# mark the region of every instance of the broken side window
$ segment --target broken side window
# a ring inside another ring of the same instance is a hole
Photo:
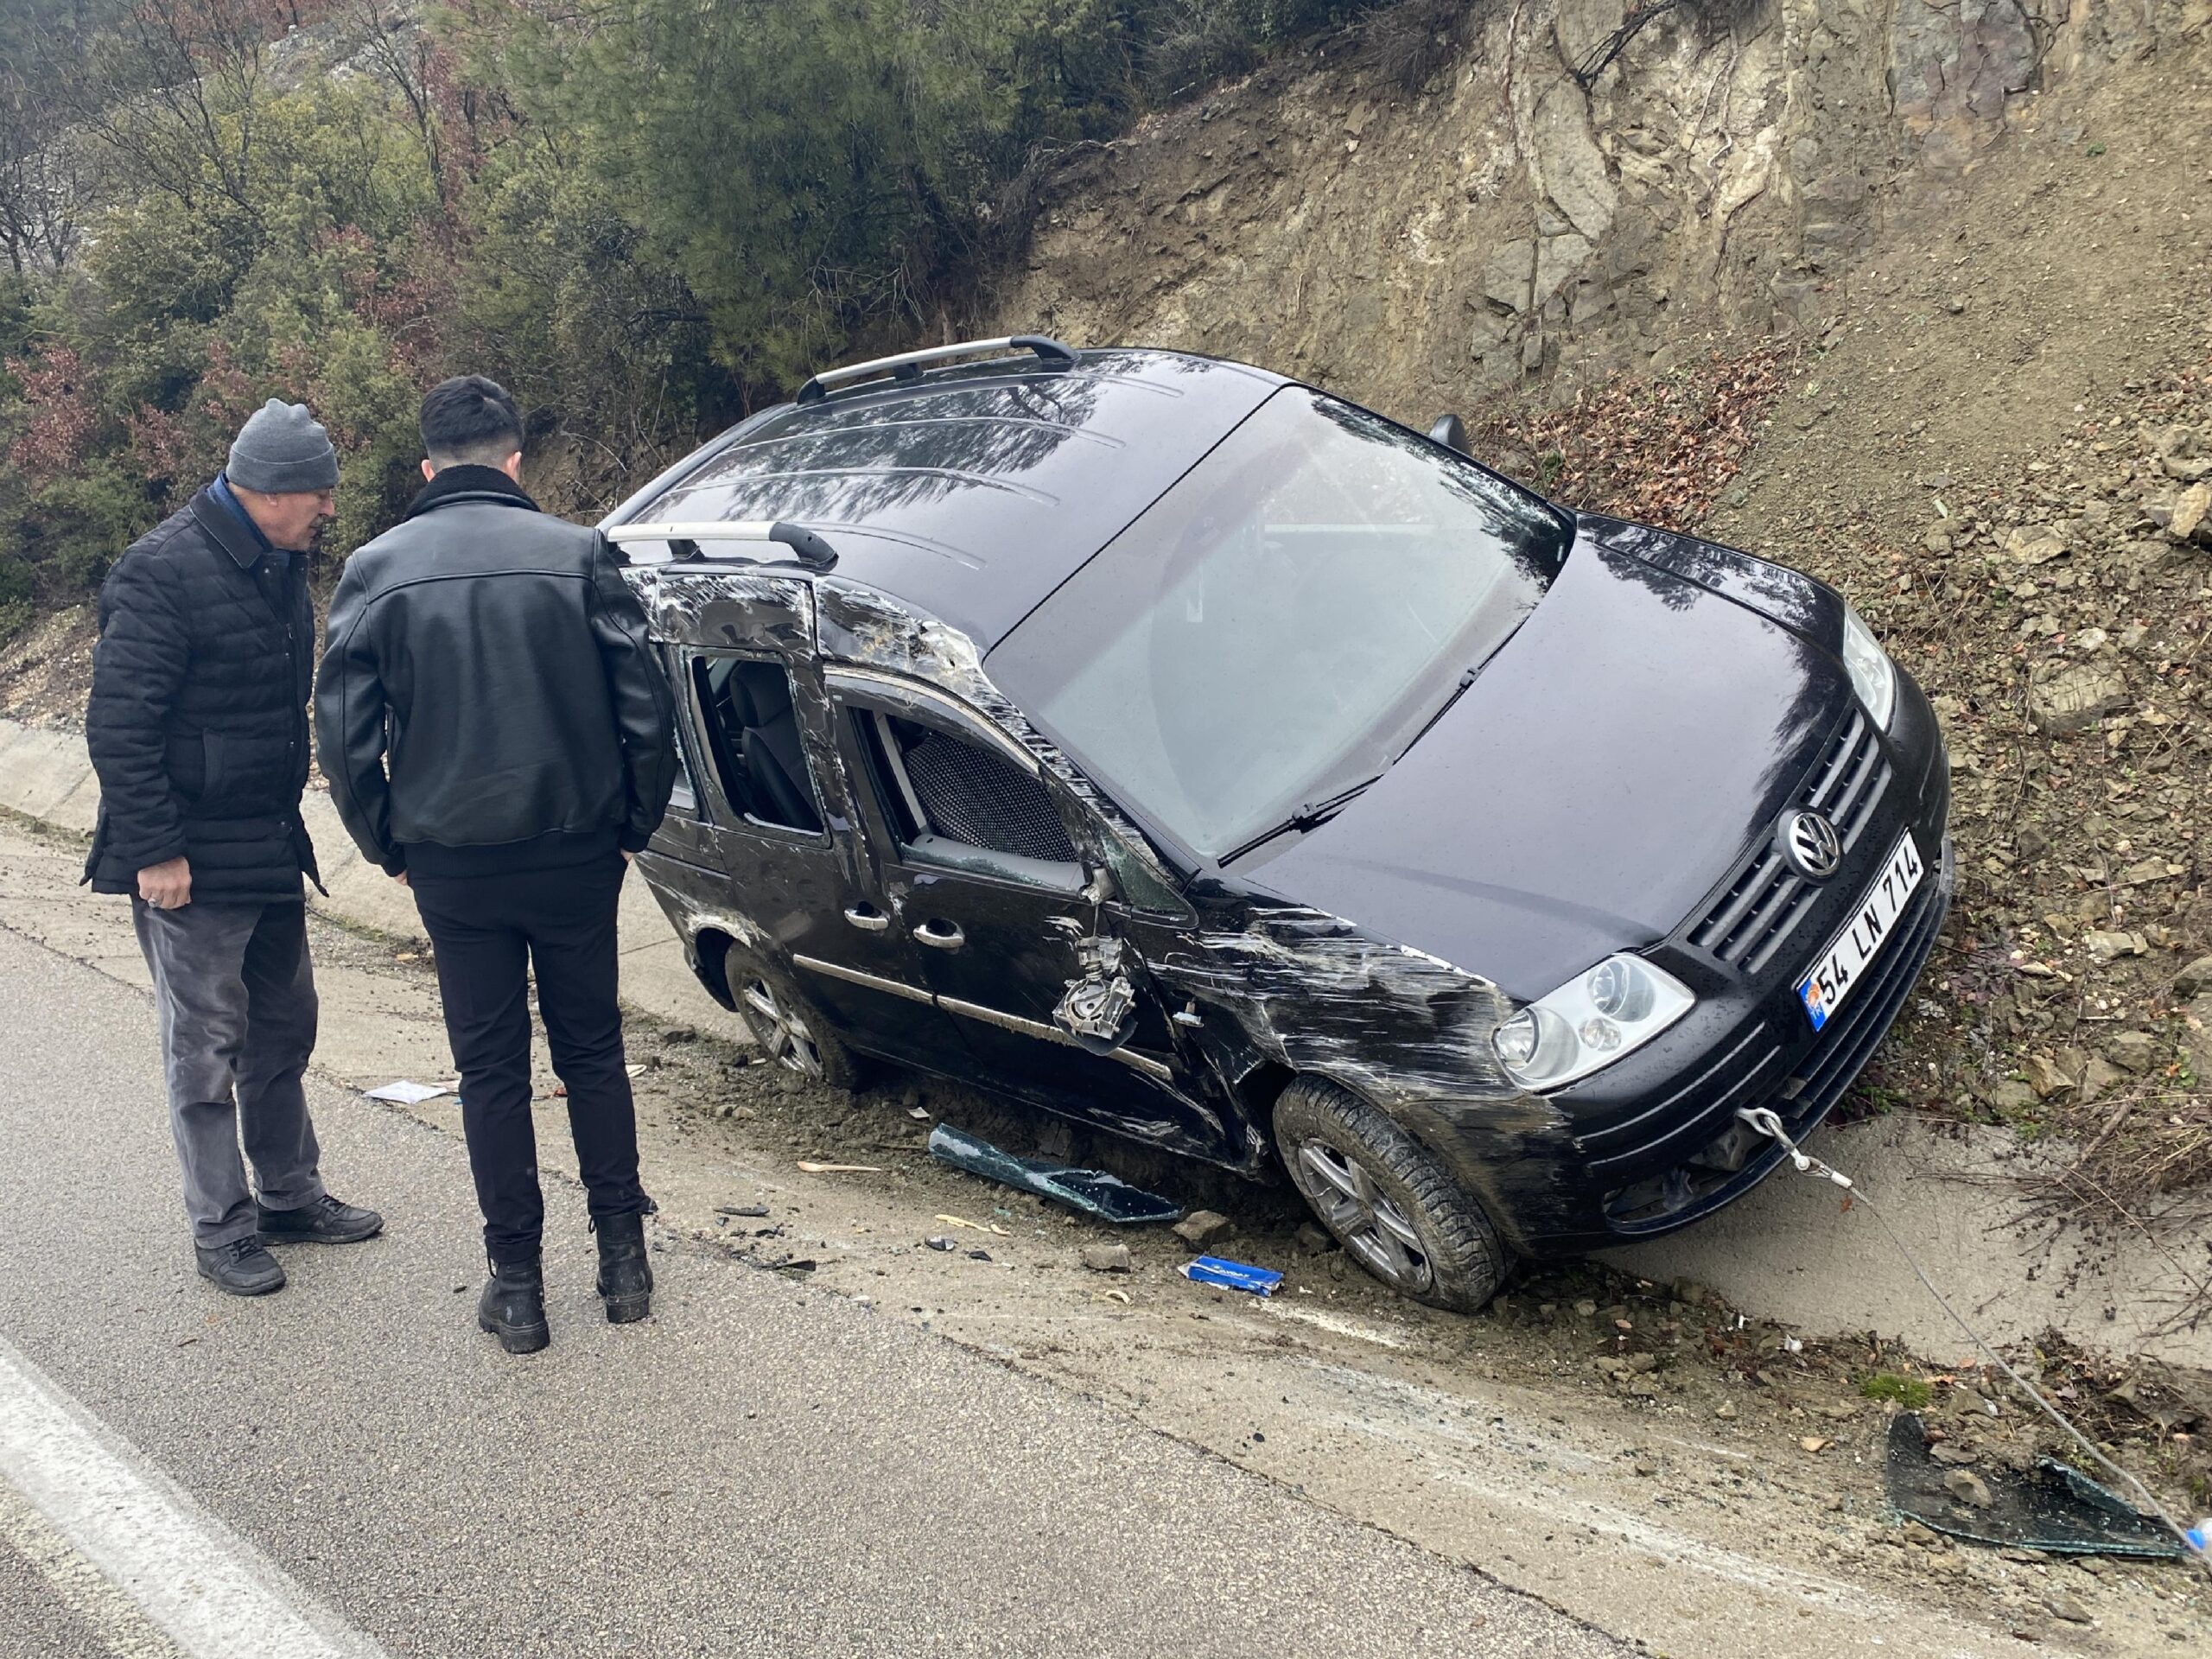
[[[868,758],[886,815],[906,851],[921,860],[1071,891],[1081,887],[1081,863],[1052,798],[1040,780],[1004,753],[880,710],[855,709],[852,712],[861,750]]]
[[[751,823],[817,834],[823,825],[802,734],[797,721],[790,673],[782,664],[721,655],[694,655],[690,673],[705,736],[717,779],[731,807]]]
[[[686,728],[687,722],[679,715],[674,723],[676,775],[670,798],[671,809],[695,817],[699,814],[698,795],[693,779],[690,736]],[[655,645],[656,668],[671,685],[680,687],[681,679],[667,647]]]

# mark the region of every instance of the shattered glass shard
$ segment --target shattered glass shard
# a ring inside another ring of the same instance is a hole
[[[2024,1473],[1986,1463],[1974,1472],[1937,1459],[1919,1414],[1902,1412],[1891,1423],[1886,1462],[1886,1489],[1890,1502],[1902,1516],[1955,1537],[1993,1546],[2016,1547],[2065,1554],[2179,1558],[2184,1548],[2167,1528],[2071,1467],[2046,1458]]]
[[[1050,1198],[1106,1221],[1121,1225],[1174,1221],[1183,1214],[1181,1206],[1163,1197],[1135,1188],[1108,1171],[1071,1168],[1044,1160],[1017,1157],[952,1126],[940,1122],[931,1132],[927,1147],[934,1159],[978,1176]]]

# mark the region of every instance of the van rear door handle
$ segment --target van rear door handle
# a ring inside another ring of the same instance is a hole
[[[864,905],[844,909],[843,914],[846,920],[853,926],[862,931],[875,933],[885,931],[889,926],[889,917],[868,906]]]
[[[956,950],[964,946],[964,933],[956,924],[933,918],[914,931],[912,936],[917,942],[938,950]]]

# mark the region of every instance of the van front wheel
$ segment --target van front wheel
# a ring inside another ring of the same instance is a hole
[[[1277,1147],[1292,1179],[1322,1224],[1363,1268],[1401,1294],[1428,1305],[1471,1313],[1482,1308],[1497,1290],[1508,1265],[1507,1252],[1483,1206],[1413,1137],[1381,1111],[1332,1082],[1311,1077],[1294,1080],[1280,1097],[1274,1118]]]

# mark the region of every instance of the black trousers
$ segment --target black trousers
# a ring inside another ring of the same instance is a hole
[[[554,1069],[565,1084],[571,1129],[592,1217],[645,1211],[652,1207],[639,1184],[635,1118],[618,1004],[617,905],[626,866],[617,854],[589,864],[458,879],[410,874],[411,890],[435,952],[446,1025],[460,1081],[464,1128],[490,1260],[501,1264],[534,1261],[539,1255],[543,1215],[531,1103],[531,1028],[525,969],[533,967]]]

